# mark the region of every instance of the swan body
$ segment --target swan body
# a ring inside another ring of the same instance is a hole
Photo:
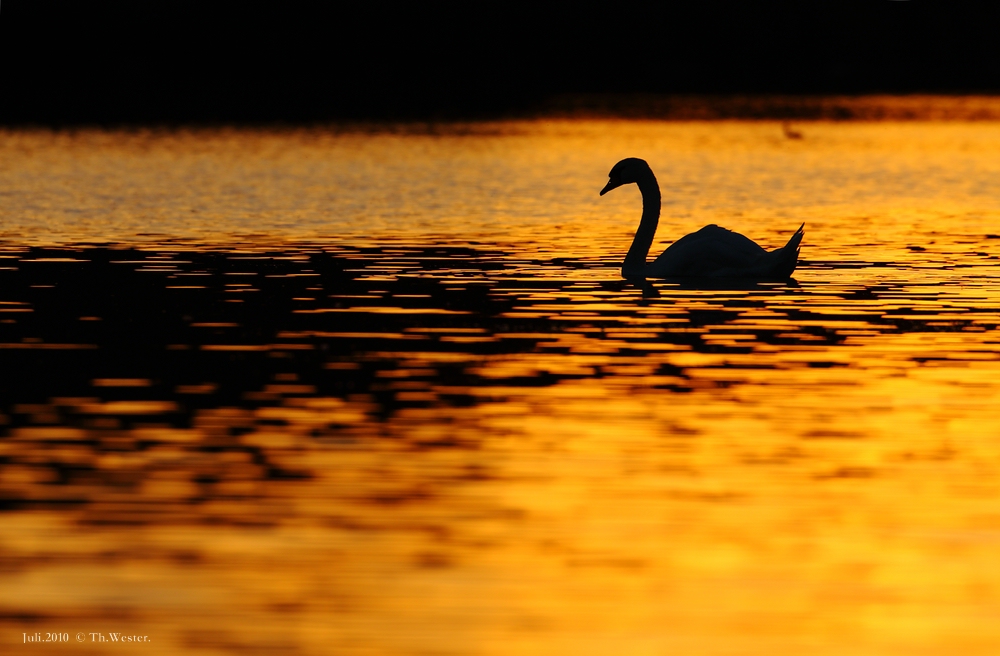
[[[749,280],[783,280],[789,278],[796,267],[804,224],[794,233],[785,246],[769,252],[745,236],[715,225],[709,225],[676,241],[651,263],[647,263],[647,256],[659,221],[661,197],[658,184],[648,164],[643,159],[627,158],[617,163],[609,174],[609,183],[601,190],[600,195],[625,184],[636,183],[642,195],[643,209],[639,227],[623,263],[622,277],[680,278],[691,277],[735,278]]]

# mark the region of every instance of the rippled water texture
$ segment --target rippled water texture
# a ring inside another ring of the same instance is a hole
[[[71,645],[30,644],[32,653],[259,654],[776,654],[994,654],[1000,652],[1000,429],[1000,123],[802,123],[803,139],[788,140],[777,123],[684,123],[564,121],[317,131],[1,132],[0,137],[0,619],[5,642],[17,646],[36,632],[67,632]],[[647,158],[659,178],[665,201],[656,250],[683,234],[713,221],[776,247],[805,220],[802,262],[789,284],[702,288],[659,281],[643,286],[620,280],[618,269],[640,213],[634,186],[598,198],[610,166],[625,155]],[[149,635],[150,643],[125,647],[92,642],[91,632]]]

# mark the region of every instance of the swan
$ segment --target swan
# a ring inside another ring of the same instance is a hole
[[[783,247],[769,252],[745,236],[715,225],[709,225],[676,241],[650,264],[646,260],[659,221],[661,196],[657,181],[647,162],[638,158],[627,158],[618,162],[610,171],[608,184],[599,192],[601,196],[623,184],[636,183],[642,195],[643,207],[640,223],[622,266],[622,277],[679,278],[688,277],[737,278],[748,280],[783,280],[789,278],[797,265],[800,243],[803,237],[804,222]]]

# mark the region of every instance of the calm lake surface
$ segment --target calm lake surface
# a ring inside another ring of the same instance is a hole
[[[997,654],[1000,640],[1000,122],[798,123],[803,139],[786,139],[779,123],[565,120],[318,130],[0,132],[0,627],[10,651],[39,653],[465,655]],[[598,198],[612,164],[629,155],[649,160],[663,190],[663,215],[652,254],[701,225],[718,222],[774,249],[806,222],[801,262],[790,283],[701,288],[660,281],[640,287],[618,276],[641,210],[634,185]],[[95,643],[97,633],[148,636],[148,645]],[[66,633],[70,644],[23,644],[37,633]]]

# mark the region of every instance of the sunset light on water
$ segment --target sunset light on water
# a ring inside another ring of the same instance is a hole
[[[7,636],[66,630],[73,645],[34,645],[31,653],[110,653],[106,645],[75,634],[116,631],[151,637],[142,654],[291,653],[318,654],[995,654],[1000,647],[998,424],[1000,362],[1000,122],[795,122],[802,139],[789,138],[778,121],[541,120],[277,129],[6,130],[0,133],[3,202],[0,241],[0,509],[0,624]],[[599,198],[611,166],[626,155],[645,158],[660,180],[663,212],[651,254],[706,224],[717,223],[775,249],[805,221],[801,258],[790,282],[623,280],[619,271],[639,219],[640,198],[633,185]]]

